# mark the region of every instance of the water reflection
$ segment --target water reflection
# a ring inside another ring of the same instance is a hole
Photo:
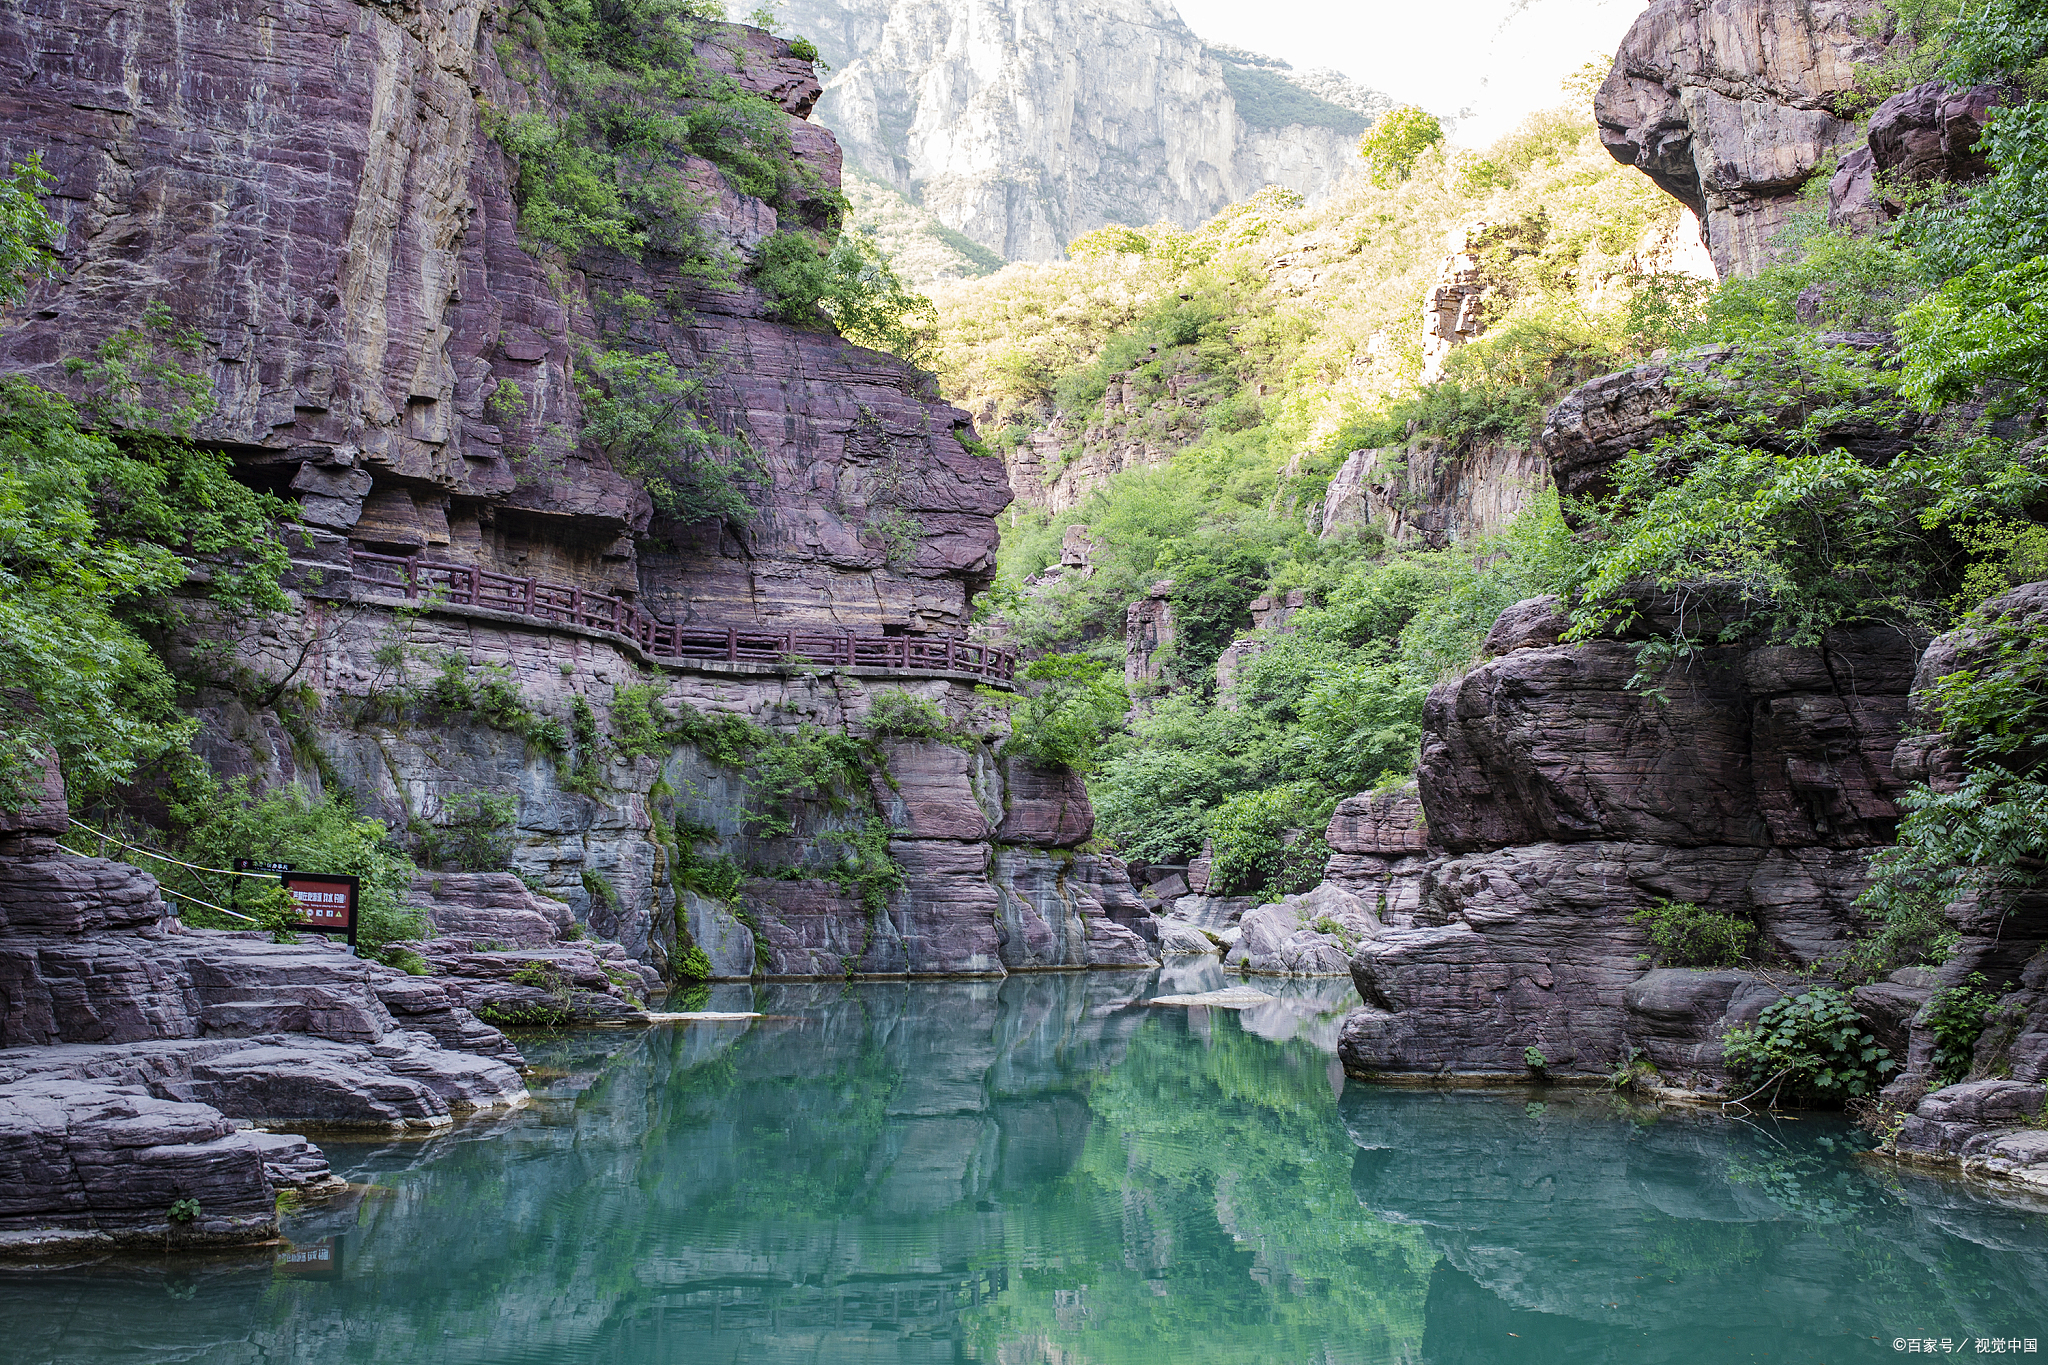
[[[711,1009],[762,1009],[763,1021],[565,1035],[533,1044],[535,1107],[429,1140],[330,1147],[360,1189],[288,1221],[299,1260],[263,1255],[0,1274],[0,1322],[25,1359],[58,1361],[759,1362],[1316,1362],[1856,1360],[1890,1356],[1893,1335],[2048,1337],[2041,1219],[1947,1185],[1866,1171],[1840,1123],[1757,1130],[1570,1094],[1476,1095],[1341,1088],[1328,1055],[1351,994],[1345,981],[1255,980],[1275,1001],[1243,1012],[1146,1006],[1151,994],[1193,994],[1227,984],[1212,962],[1172,974],[1046,974],[987,984],[723,987]]]

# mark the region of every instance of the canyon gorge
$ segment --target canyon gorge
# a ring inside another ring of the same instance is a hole
[[[1341,80],[1200,42],[1167,6],[794,1],[769,30],[708,15],[449,0],[313,0],[278,11],[234,1],[23,0],[0,11],[0,165],[39,165],[51,268],[26,270],[0,329],[0,373],[75,405],[79,430],[154,450],[136,395],[185,395],[176,439],[285,511],[275,610],[227,594],[250,546],[189,544],[190,579],[128,617],[175,687],[176,739],[107,780],[67,748],[63,698],[10,684],[4,717],[36,744],[0,833],[0,1254],[48,1257],[264,1243],[298,1201],[359,1200],[319,1145],[478,1132],[546,1099],[555,1029],[649,1029],[680,1078],[729,1051],[804,1074],[795,1032],[732,1048],[734,1021],[803,1019],[848,1076],[938,1017],[899,1001],[851,1024],[808,992],[930,990],[979,1032],[858,1113],[875,1151],[910,1151],[988,1215],[1030,1134],[1085,1166],[1066,1056],[1105,1074],[1147,1052],[1144,1008],[1191,1006],[1185,1042],[1221,1057],[1209,1014],[1238,1006],[1309,1077],[1290,1112],[1344,1098],[1350,1192],[1377,1217],[1428,1224],[1429,1253],[1521,1310],[1614,1308],[1568,1273],[1517,1300],[1483,1216],[1430,1190],[1421,1095],[1377,1131],[1360,1088],[1614,1086],[1675,1118],[1657,1141],[1682,1156],[1706,1119],[1769,1088],[1739,1042],[1824,994],[1896,1065],[1853,1098],[1888,1158],[1966,1174],[2015,1201],[2048,1186],[2048,901],[2023,850],[2010,877],[1939,883],[1938,951],[1878,961],[1884,859],[1916,812],[1975,789],[1994,730],[2005,775],[2032,780],[2037,714],[1997,726],[1959,710],[1956,681],[2020,669],[2048,628],[2037,498],[2023,490],[1950,537],[1908,612],[1829,600],[1782,630],[1771,605],[1788,577],[1555,566],[1627,541],[1687,476],[1741,443],[1750,468],[1821,457],[1848,482],[1998,444],[2006,488],[2034,477],[2033,408],[1991,401],[2012,376],[1901,400],[1905,284],[1875,304],[1802,266],[1804,242],[1856,243],[1995,172],[1980,142],[2025,92],[1909,65],[1913,38],[1867,1],[1652,0],[1586,98],[1482,153],[1425,137],[1397,176],[1356,149],[1390,101]],[[197,842],[208,808],[326,812],[362,837],[362,875],[402,924],[359,953],[262,921]],[[845,226],[853,169],[1009,268],[914,301]],[[1748,937],[1730,962],[1674,962],[1654,916],[1701,906]],[[999,1276],[946,1263],[903,1280],[979,1308]],[[1714,299],[1753,298],[1776,332],[1706,336]],[[1459,1152],[1530,1145],[1472,1117]],[[910,1157],[885,1196],[922,1208]],[[1260,1240],[1260,1274],[1311,1283]],[[1377,1232],[1357,1257],[1424,1254]],[[1813,364],[1792,381],[1751,354]],[[1983,996],[1965,1043],[1951,1012]]]

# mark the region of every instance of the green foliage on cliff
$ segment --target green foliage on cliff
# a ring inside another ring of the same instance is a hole
[[[86,396],[78,406],[17,376],[0,376],[0,808],[20,804],[27,765],[54,747],[76,806],[99,803],[143,764],[182,749],[192,725],[177,709],[178,687],[148,639],[183,613],[173,598],[190,584],[228,615],[277,611],[287,604],[278,583],[288,557],[282,526],[293,518],[289,504],[236,482],[228,455],[194,444],[190,434],[212,405],[207,384],[188,370],[201,344],[158,304],[145,311],[143,327],[116,332],[89,357],[75,357],[69,367]],[[40,176],[31,166],[0,182],[0,298],[15,298],[46,265],[55,229],[36,198]]]
[[[776,317],[797,325],[816,325],[822,316],[843,336],[857,344],[888,352],[918,365],[924,365],[936,312],[930,300],[906,287],[871,238],[859,233],[845,233],[829,245],[810,233],[784,231],[762,243],[755,277]]]
[[[1042,764],[1086,774],[1093,770],[1102,741],[1121,724],[1130,706],[1130,697],[1112,665],[1080,655],[1048,654],[1029,662],[1019,670],[1021,694],[984,694],[1009,703],[1012,733],[1002,752],[1024,756]]]
[[[707,366],[684,372],[664,353],[586,347],[577,363],[577,386],[584,403],[583,436],[603,451],[614,469],[640,481],[661,514],[685,525],[717,518],[740,526],[752,518],[755,497],[767,477],[745,436],[723,432],[709,413],[707,387],[712,374]]]
[[[1743,918],[1692,903],[1659,898],[1644,908],[1631,913],[1630,918],[1648,936],[1657,967],[1732,968],[1746,956],[1757,935],[1756,927]]]
[[[678,259],[688,271],[727,279],[738,262],[721,258],[699,230],[697,219],[712,188],[693,181],[686,158],[710,160],[733,189],[787,210],[808,187],[791,154],[786,115],[780,106],[704,65],[695,52],[697,43],[713,34],[723,18],[721,6],[703,0],[519,0],[501,20],[507,36],[498,53],[509,74],[528,83],[540,108],[494,112],[486,128],[516,164],[520,232],[533,243],[553,245],[570,256],[596,246],[636,257],[650,249]]]

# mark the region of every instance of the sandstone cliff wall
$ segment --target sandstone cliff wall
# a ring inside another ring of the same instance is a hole
[[[601,251],[543,259],[519,245],[508,160],[482,127],[485,109],[519,112],[546,102],[500,69],[495,7],[482,0],[321,0],[288,18],[248,17],[228,0],[169,10],[131,0],[36,0],[0,14],[0,157],[43,156],[63,237],[61,277],[37,287],[0,343],[0,365],[64,388],[62,366],[160,303],[202,335],[218,408],[199,433],[232,449],[251,480],[298,496],[329,588],[339,587],[338,539],[641,596],[658,614],[808,625],[960,629],[968,595],[993,569],[994,515],[1009,499],[1000,466],[960,447],[967,416],[931,399],[906,365],[817,331],[769,321],[757,290],[706,286],[657,253],[639,261]],[[656,527],[680,553],[638,554],[653,511],[643,491],[579,436],[582,412],[574,377],[580,350],[624,330],[627,346],[712,371],[708,408],[723,431],[746,436],[771,478],[756,518],[723,534]],[[837,186],[839,160],[831,136],[805,119],[819,91],[812,69],[769,35],[733,25],[703,42],[700,56],[787,110],[792,150],[821,188]],[[744,255],[782,226],[770,205],[733,191],[710,163],[690,157],[680,169],[706,204],[699,224],[713,245]],[[657,302],[651,315],[629,322],[602,313],[628,291]],[[796,226],[825,225],[830,207],[819,197],[795,206]],[[908,518],[914,534],[892,540],[878,526]]]
[[[215,0],[171,12],[129,0],[38,0],[0,13],[0,158],[44,157],[62,237],[62,275],[36,288],[0,341],[0,365],[61,389],[63,365],[162,304],[202,336],[217,406],[198,434],[230,450],[246,480],[297,498],[311,539],[298,558],[298,610],[255,625],[208,617],[171,651],[196,684],[201,752],[224,776],[341,789],[407,839],[438,826],[462,796],[515,795],[513,866],[599,934],[662,964],[679,947],[704,946],[718,974],[970,973],[1150,960],[1133,899],[1112,864],[1070,851],[1093,827],[1065,780],[997,761],[1002,725],[959,680],[909,684],[974,724],[959,743],[882,743],[857,812],[820,811],[778,841],[753,836],[746,779],[681,742],[660,757],[616,758],[610,705],[624,687],[653,686],[661,704],[844,735],[859,729],[871,688],[851,674],[784,668],[661,670],[616,638],[449,608],[419,618],[351,582],[346,549],[413,554],[615,594],[683,626],[957,633],[994,560],[995,516],[1010,499],[1001,464],[962,446],[968,422],[901,361],[774,318],[749,278],[707,283],[669,256],[530,249],[518,236],[511,164],[486,131],[486,112],[546,111],[549,93],[507,75],[496,8],[482,0],[320,1],[276,20]],[[578,371],[596,344],[658,354],[707,377],[708,415],[753,450],[768,479],[745,522],[665,524],[641,487],[582,436]],[[807,117],[820,92],[813,67],[763,31],[726,25],[699,42],[698,59],[782,108],[805,190],[781,210],[734,190],[712,163],[688,156],[678,167],[702,203],[699,230],[738,263],[779,227],[831,228],[839,150]],[[420,685],[444,662],[512,678],[531,713],[568,729],[581,699],[599,728],[570,766],[513,732],[420,703]],[[803,872],[834,867],[837,844],[870,814],[889,823],[906,882],[884,915]],[[715,831],[721,855],[795,880],[757,880],[731,905],[700,898],[677,882],[677,820]],[[275,683],[302,690],[283,710],[251,698]],[[228,645],[233,667],[222,670],[205,645]]]

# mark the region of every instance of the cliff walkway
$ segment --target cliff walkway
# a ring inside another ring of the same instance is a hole
[[[622,598],[562,584],[498,574],[475,566],[373,553],[350,547],[349,565],[355,584],[374,594],[487,609],[622,636],[656,659],[737,663],[804,664],[885,669],[905,673],[966,673],[1005,683],[1014,679],[1016,654],[953,636],[909,635],[890,636],[686,626],[667,623]]]

